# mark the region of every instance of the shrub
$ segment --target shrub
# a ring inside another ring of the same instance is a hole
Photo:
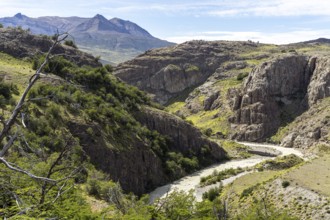
[[[239,73],[236,78],[239,82],[240,81],[242,80],[250,74],[246,72],[244,73]]]
[[[282,182],[282,187],[285,188],[289,186],[290,184],[290,182],[286,180]]]
[[[67,40],[63,43],[66,45],[77,49],[77,45],[71,40]]]
[[[202,199],[207,199],[211,201],[215,200],[219,195],[221,192],[223,188],[221,184],[219,187],[216,187],[212,188],[208,191],[204,193],[203,193],[202,197],[204,198]]]
[[[0,22],[0,28],[3,28],[3,26]]]

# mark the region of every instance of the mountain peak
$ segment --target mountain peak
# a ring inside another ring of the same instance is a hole
[[[107,20],[104,16],[100,14],[96,14],[93,18],[95,19],[102,20]]]
[[[17,14],[13,16],[18,19],[23,19],[27,17],[27,16],[24,15],[20,13],[17,13]]]

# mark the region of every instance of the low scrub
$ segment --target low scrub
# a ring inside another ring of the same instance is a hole
[[[214,184],[228,178],[236,175],[240,173],[244,172],[244,169],[240,168],[234,169],[232,168],[221,171],[217,171],[215,170],[211,175],[204,177],[201,178],[200,183],[201,186],[205,186]]]
[[[290,168],[302,163],[303,161],[303,159],[295,155],[291,154],[290,155],[279,157],[273,160],[268,160],[257,165],[256,164],[256,168],[260,171],[265,170],[281,170]]]

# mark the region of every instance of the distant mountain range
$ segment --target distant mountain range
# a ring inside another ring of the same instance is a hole
[[[53,35],[58,32],[68,32],[73,38],[75,42],[81,50],[91,53],[96,56],[101,56],[101,58],[104,62],[117,63],[130,59],[150,49],[174,45],[174,43],[159,39],[154,37],[144,29],[132,22],[123,20],[118,18],[107,19],[103,16],[98,14],[92,18],[72,17],[65,17],[49,16],[34,18],[32,18],[19,13],[12,17],[8,17],[0,18],[0,23],[6,27],[11,26],[15,27],[19,26],[25,29],[29,29],[32,33],[36,34]]]

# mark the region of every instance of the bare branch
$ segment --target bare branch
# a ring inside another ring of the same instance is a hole
[[[0,157],[0,162],[4,164],[5,166],[11,170],[25,174],[34,179],[43,181],[51,183],[56,184],[57,181],[52,179],[43,177],[37,176],[33,174],[32,174],[29,172],[20,168],[12,166],[11,164],[2,157]]]
[[[55,203],[61,195],[68,191],[72,188],[73,188],[74,184],[70,187],[63,191],[63,189],[66,185],[67,182],[65,182],[60,188],[58,191],[57,195],[53,201],[51,202],[54,203]]]
[[[3,157],[8,150],[12,145],[15,140],[16,140],[18,136],[18,132],[17,132],[13,135],[15,136],[12,136],[5,146],[3,148],[0,153],[0,157]]]

